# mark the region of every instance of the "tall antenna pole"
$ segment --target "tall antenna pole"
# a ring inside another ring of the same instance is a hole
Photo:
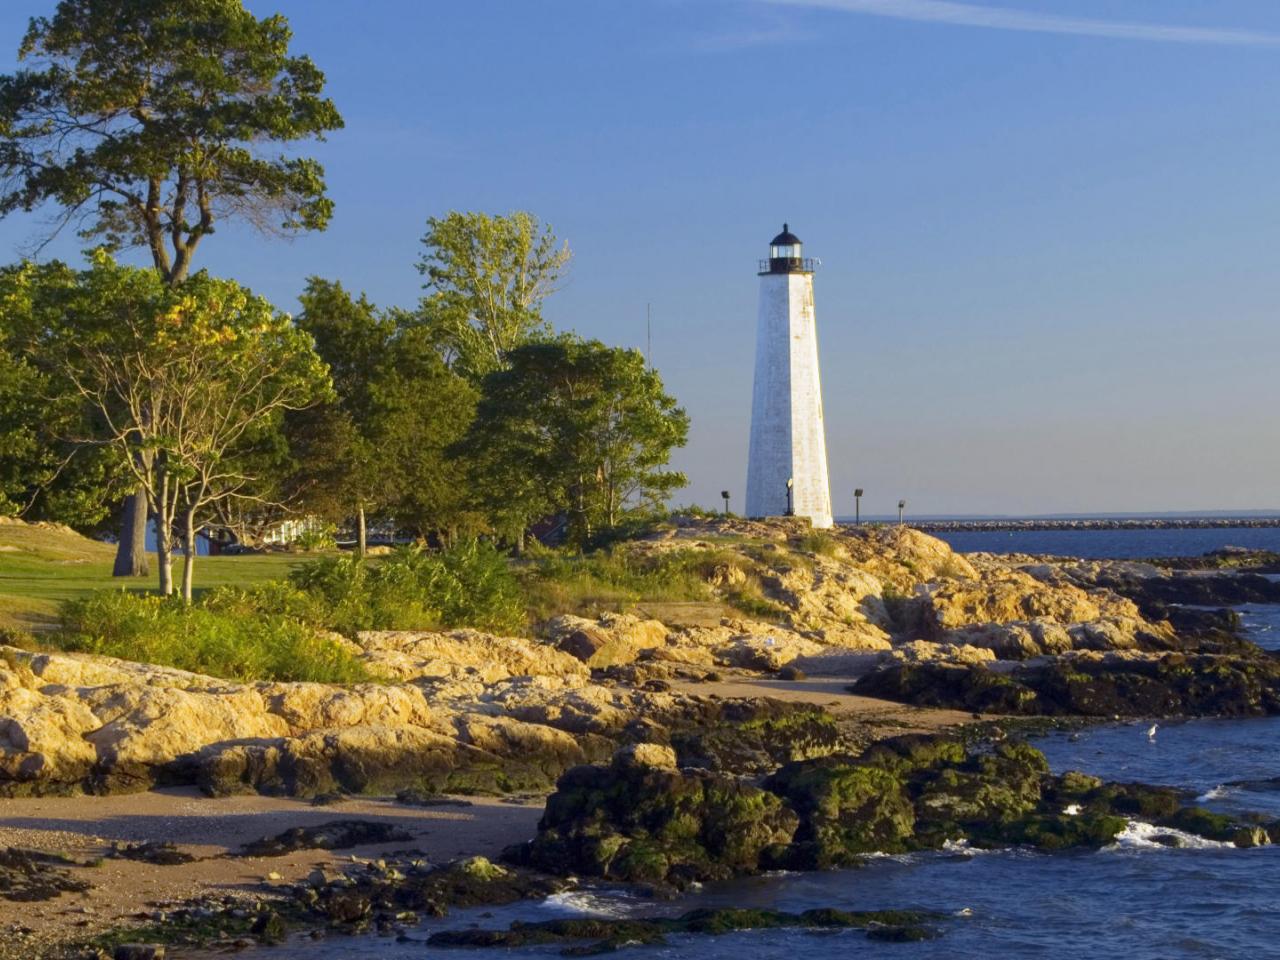
[[[648,367],[651,372],[653,368],[652,361],[651,311],[651,303],[646,303],[646,354]]]

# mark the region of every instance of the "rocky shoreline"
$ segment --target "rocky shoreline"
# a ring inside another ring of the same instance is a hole
[[[343,641],[382,682],[344,686],[303,683],[239,683],[102,657],[0,648],[0,795],[88,805],[135,791],[196,789],[218,804],[257,797],[360,804],[400,794],[405,815],[465,817],[462,797],[510,797],[546,807],[535,836],[530,819],[502,865],[396,852],[394,835],[358,834],[359,872],[254,891],[267,904],[177,907],[192,923],[168,924],[189,942],[268,941],[299,925],[408,931],[414,917],[487,897],[542,895],[569,876],[644,886],[654,894],[753,871],[844,866],[873,851],[935,849],[944,843],[1053,849],[1104,844],[1138,814],[1163,829],[1249,845],[1280,839],[1273,823],[1226,821],[1196,809],[1173,791],[1097,782],[1084,775],[1053,776],[1030,747],[902,735],[966,723],[989,735],[1008,717],[1236,716],[1280,713],[1280,660],[1244,639],[1229,604],[1280,603],[1280,583],[1216,559],[1184,565],[953,553],[945,543],[905,527],[813,532],[800,522],[687,519],[624,546],[640,557],[677,552],[690,556],[723,601],[719,617],[689,616],[678,604],[646,605],[645,612],[555,617],[524,638],[469,631],[368,633]],[[648,930],[562,927],[494,934],[494,943],[573,941],[567,948],[605,947],[620,937],[819,922],[778,915],[747,918],[666,917]],[[0,873],[0,923],[26,876],[56,901],[78,895],[61,881],[93,884],[91,856],[57,864],[19,849]],[[189,872],[180,835],[139,837],[133,854],[151,871]],[[293,846],[280,873],[324,863],[328,851],[283,825],[271,842]],[[51,919],[46,940],[87,944],[111,918],[93,917],[82,935]],[[732,599],[749,585],[768,606],[764,619],[745,616]],[[47,955],[110,955],[128,929],[86,946]],[[896,925],[863,916],[838,921],[883,932]],[[337,812],[311,830],[362,818]],[[918,918],[895,926],[916,932],[931,927]]]

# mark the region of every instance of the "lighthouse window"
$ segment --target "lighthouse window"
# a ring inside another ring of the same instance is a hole
[[[774,258],[785,259],[796,258],[800,255],[798,246],[788,245],[779,245],[772,248],[772,255]]]

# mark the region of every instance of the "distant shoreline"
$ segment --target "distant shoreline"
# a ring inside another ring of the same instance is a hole
[[[1039,519],[908,520],[906,524],[917,530],[928,533],[1023,531],[1194,529],[1280,528],[1280,516],[1260,516],[1254,517],[1101,518]],[[853,526],[852,521],[842,518],[837,521],[841,526]],[[863,523],[893,523],[897,521],[867,520]]]

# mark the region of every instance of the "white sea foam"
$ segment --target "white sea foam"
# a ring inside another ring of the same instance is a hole
[[[1204,802],[1222,799],[1237,792],[1237,789],[1224,784],[1219,784],[1196,798],[1197,802]]]
[[[549,895],[538,905],[544,909],[554,910],[558,913],[573,913],[604,917],[625,917],[634,906],[629,901],[636,898],[617,892],[604,893],[588,890],[572,890]]]
[[[971,846],[967,838],[963,838],[955,840],[948,840],[944,842],[941,848],[941,852],[952,853],[962,853],[968,855],[975,855],[1001,852],[1001,848],[978,848]]]
[[[1112,844],[1104,849],[1110,850],[1127,849],[1165,849],[1171,846],[1184,849],[1217,849],[1235,846],[1231,842],[1214,841],[1176,829],[1156,826],[1145,822],[1130,820],[1123,831],[1117,836]],[[1157,841],[1156,837],[1170,838],[1175,842],[1171,844]]]

